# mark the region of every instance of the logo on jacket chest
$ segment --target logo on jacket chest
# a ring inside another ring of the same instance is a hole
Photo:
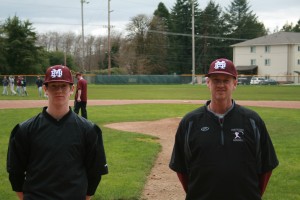
[[[233,134],[233,142],[243,142],[244,140],[244,129],[231,129],[231,133]]]

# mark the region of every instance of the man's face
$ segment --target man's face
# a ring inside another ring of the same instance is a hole
[[[235,89],[237,85],[237,80],[232,76],[224,74],[212,74],[207,80],[207,85],[210,90],[211,94],[212,100],[231,100],[232,98],[232,93]]]
[[[74,86],[69,84],[70,83],[58,82],[52,82],[45,86],[44,87],[45,92],[48,96],[49,101],[49,105],[50,103],[58,105],[68,104],[70,97],[70,96],[73,92],[74,88]]]

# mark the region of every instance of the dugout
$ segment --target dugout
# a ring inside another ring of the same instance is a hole
[[[238,74],[251,75],[257,75],[258,71],[258,66],[256,65],[249,65],[245,66],[236,66],[236,71],[237,69]]]

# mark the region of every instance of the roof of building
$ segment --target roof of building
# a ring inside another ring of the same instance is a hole
[[[245,46],[250,46],[269,45],[279,45],[296,44],[300,44],[300,33],[298,32],[278,32],[273,34],[272,34],[256,38],[242,42],[232,45],[231,44],[232,47]]]

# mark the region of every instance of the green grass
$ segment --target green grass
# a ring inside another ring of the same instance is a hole
[[[88,98],[91,99],[174,99],[191,100],[208,99],[210,96],[208,88],[204,85],[100,85],[88,84]],[[285,100],[292,101],[290,100],[299,101],[300,99],[300,85],[287,85],[271,86],[265,85],[261,86],[253,85],[239,85],[237,89],[233,94],[235,99],[242,100]],[[28,97],[8,96],[0,96],[0,100],[9,99],[9,100],[34,99],[41,99],[38,97],[37,88],[34,86],[28,86],[27,89],[29,96]]]
[[[300,137],[299,133],[300,119],[300,110],[294,109],[279,109],[255,108],[256,111],[261,115],[265,122],[267,126],[268,130],[271,135],[278,157],[280,164],[278,168],[274,171],[267,189],[267,191],[264,197],[264,200],[300,200],[300,193],[298,192],[300,187]]]
[[[199,106],[187,104],[180,105],[154,104],[147,104],[143,105],[90,106],[88,109],[89,118],[94,122],[100,125],[103,131],[104,142],[109,166],[109,174],[104,176],[98,188],[94,200],[120,200],[139,199],[141,193],[145,182],[157,154],[161,148],[155,137],[134,133],[125,132],[104,128],[105,124],[114,122],[135,121],[154,120],[172,117],[179,117]],[[257,108],[257,107],[252,107],[264,119],[273,141],[280,163],[279,167],[274,171],[263,200],[300,200],[300,195],[298,191],[300,187],[300,137],[298,129],[300,125],[300,109]],[[123,85],[89,85],[89,94],[91,98],[106,99],[208,99],[209,95],[206,87],[202,86],[184,85],[146,86],[131,85],[127,86]],[[0,137],[0,199],[11,200],[17,200],[15,195],[10,186],[5,168],[7,148],[7,144],[10,133],[15,124],[24,120],[40,112],[40,108],[33,109],[0,109],[1,118],[0,123],[1,128]],[[240,86],[235,94],[235,99],[252,100],[300,100],[299,91],[299,86]],[[14,99],[36,98],[31,93],[29,97],[8,97]]]

